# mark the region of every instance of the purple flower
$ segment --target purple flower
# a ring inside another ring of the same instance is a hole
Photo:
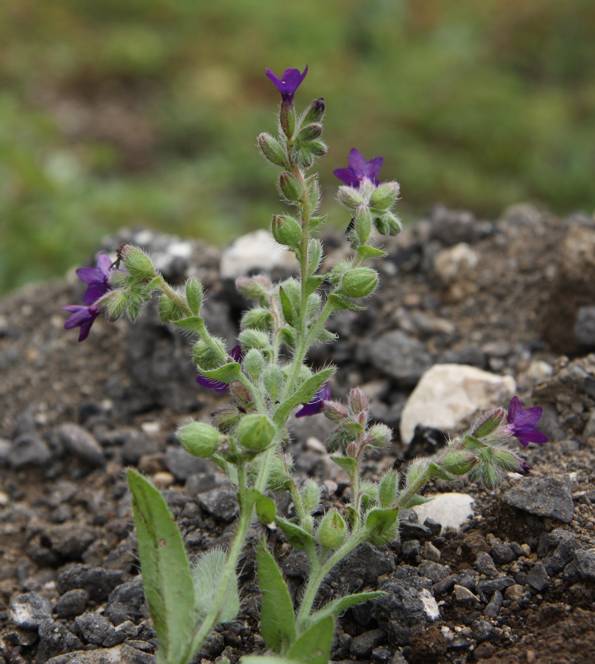
[[[80,327],[79,342],[84,341],[88,336],[91,328],[95,320],[98,316],[100,312],[99,308],[93,305],[88,306],[76,305],[70,305],[63,308],[72,315],[65,321],[64,326],[65,329],[71,329],[76,327]]]
[[[295,417],[301,417],[314,415],[322,412],[324,406],[324,402],[330,399],[331,395],[331,391],[330,384],[327,382],[319,389],[311,400],[311,401],[303,405],[301,409],[296,412]]]
[[[541,407],[535,407],[525,408],[521,400],[515,395],[509,404],[507,416],[507,427],[510,433],[517,438],[522,446],[526,447],[532,442],[542,444],[548,441],[547,436],[537,429],[537,425],[541,417],[543,410]]]
[[[281,94],[283,102],[290,104],[292,103],[295,93],[308,73],[308,67],[306,66],[302,72],[294,68],[287,68],[279,79],[270,68],[266,70],[266,75],[272,82]]]
[[[352,148],[349,154],[348,161],[348,167],[336,169],[333,172],[336,177],[348,186],[358,188],[362,182],[366,179],[370,180],[374,185],[379,185],[379,173],[385,158],[379,156],[367,161],[363,156],[356,148]]]
[[[208,378],[199,374],[196,378],[196,382],[201,386],[207,389],[215,391],[222,394],[228,391],[229,387],[227,383]],[[236,362],[240,362],[243,358],[243,353],[240,345],[235,345],[228,355]]]
[[[112,262],[109,256],[105,253],[98,253],[96,256],[96,267],[83,267],[76,270],[77,277],[88,286],[83,298],[84,304],[91,305],[111,289],[109,282],[109,278],[112,266]]]

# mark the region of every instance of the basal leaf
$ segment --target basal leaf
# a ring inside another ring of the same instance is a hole
[[[261,591],[261,633],[268,648],[277,653],[283,653],[295,639],[295,614],[289,590],[277,563],[263,541],[258,547],[256,556],[259,587]]]
[[[128,482],[132,496],[133,515],[136,529],[138,553],[140,561],[145,595],[159,643],[159,660],[186,664],[196,620],[194,588],[187,555],[180,532],[164,499],[152,483],[135,470],[129,469]]]
[[[331,616],[338,617],[350,608],[362,603],[383,597],[385,593],[381,591],[372,591],[348,595],[337,599],[330,602],[311,616],[311,622],[314,623],[326,617]]]
[[[302,633],[296,641],[291,646],[287,652],[287,657],[294,659],[305,664],[328,664],[330,658],[331,650],[334,634],[335,621],[333,617],[328,616],[314,623]]]

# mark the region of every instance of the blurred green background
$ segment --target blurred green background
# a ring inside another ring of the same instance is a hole
[[[541,203],[558,213],[595,207],[595,2],[589,0],[301,0],[292,3],[273,0],[20,0],[1,3],[0,15],[0,292],[28,281],[62,273],[69,267],[86,260],[103,234],[123,226],[147,226],[220,243],[245,230],[266,225],[277,206],[273,183],[274,171],[256,154],[254,137],[260,130],[273,128],[277,93],[262,73],[267,65],[280,73],[285,67],[310,65],[310,74],[299,92],[298,105],[321,95],[327,99],[326,137],[331,153],[320,163],[330,219],[343,219],[333,200],[333,168],[343,164],[349,147],[358,146],[367,156],[386,155],[385,176],[401,180],[404,216],[411,218],[438,202],[471,209],[482,215],[495,215],[506,205],[525,199]]]

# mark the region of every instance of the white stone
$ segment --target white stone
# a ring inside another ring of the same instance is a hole
[[[422,602],[424,609],[424,611],[429,620],[433,621],[437,620],[440,616],[440,612],[439,607],[436,600],[432,594],[428,589],[422,589],[419,594],[419,597]]]
[[[413,509],[417,514],[420,523],[423,523],[427,517],[442,525],[442,531],[448,528],[458,530],[463,523],[473,514],[473,506],[474,500],[470,495],[462,493],[451,492],[437,495],[433,497],[429,496],[429,502],[414,507]]]
[[[220,270],[222,278],[235,278],[256,270],[263,272],[268,272],[277,267],[294,270],[297,266],[297,262],[293,254],[288,251],[285,247],[277,243],[269,232],[261,230],[242,236],[223,251],[220,266]]]
[[[513,395],[516,387],[514,379],[509,376],[501,376],[487,372],[471,366],[455,364],[436,364],[425,372],[407,401],[401,417],[400,432],[403,443],[409,444],[414,436],[415,426],[421,425],[438,429],[447,432],[455,429],[465,419],[479,411],[495,406],[504,406]]]
[[[445,284],[449,284],[466,276],[476,267],[479,261],[479,256],[467,243],[459,243],[452,247],[441,251],[437,254],[434,260],[434,268],[437,274]]]

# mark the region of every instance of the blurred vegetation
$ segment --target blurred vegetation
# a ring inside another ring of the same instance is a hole
[[[349,147],[358,146],[367,156],[386,155],[385,175],[401,180],[405,214],[414,215],[438,201],[492,215],[518,200],[535,200],[561,213],[579,208],[591,210],[595,204],[593,177],[595,162],[595,3],[590,0],[306,0],[290,3],[273,0],[20,0],[2,3],[0,13],[0,292],[29,280],[57,274],[88,257],[103,234],[123,226],[148,226],[223,243],[242,230],[266,225],[276,206],[272,171],[259,157],[253,145],[257,131],[272,127],[277,94],[263,74],[266,65],[281,73],[284,67],[310,65],[310,73],[298,95],[298,104],[323,94],[328,104],[326,136],[332,151],[321,163],[323,183],[332,200],[332,169],[344,163]],[[326,210],[337,223],[342,217],[331,200]]]

